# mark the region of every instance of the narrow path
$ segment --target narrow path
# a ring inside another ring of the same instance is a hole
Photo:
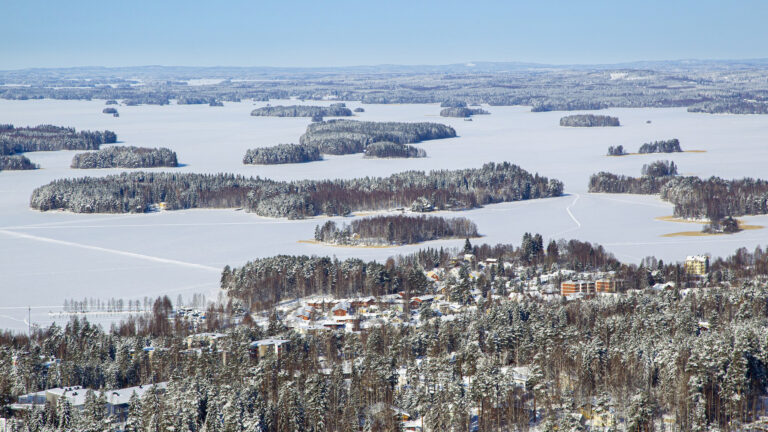
[[[571,228],[548,235],[549,238],[556,239],[561,236],[568,233],[575,231],[581,228],[582,225],[572,212],[571,209],[576,203],[580,197],[579,193],[574,194],[575,198],[565,209],[568,215],[571,219],[576,225],[576,227]]]
[[[60,240],[0,229],[0,234],[4,234],[8,236],[30,240],[67,246],[91,250],[155,262],[158,263],[176,265],[219,273],[221,272],[221,268],[214,267],[205,265],[158,257],[130,252],[90,245]]]
[[[577,193],[574,200],[570,205],[566,207],[566,210],[572,220],[577,224],[577,228],[581,228],[581,224],[571,211],[571,209],[576,203],[579,199],[581,195]]]

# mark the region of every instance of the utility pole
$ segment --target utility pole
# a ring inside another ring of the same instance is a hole
[[[31,306],[28,306],[28,352],[30,351],[31,345]]]

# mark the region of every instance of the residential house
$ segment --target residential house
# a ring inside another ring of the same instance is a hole
[[[269,338],[255,341],[250,344],[251,357],[262,357],[266,355],[270,352],[274,352],[275,355],[279,357],[281,353],[288,350],[290,340]]]

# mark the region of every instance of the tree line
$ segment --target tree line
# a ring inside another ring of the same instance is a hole
[[[694,104],[688,107],[688,112],[719,114],[727,113],[728,114],[768,114],[768,103],[764,100],[749,100],[734,98],[727,98],[722,100],[707,101]]]
[[[166,148],[148,148],[129,146],[110,146],[95,152],[91,152],[81,153],[74,156],[70,168],[84,169],[107,168],[141,168],[164,167],[178,167],[178,162],[176,153]]]
[[[36,189],[31,194],[30,204],[33,208],[43,210],[64,209],[80,213],[109,213],[146,212],[151,210],[153,205],[164,201],[168,210],[195,208],[244,208],[261,216],[297,218],[320,215],[343,215],[354,211],[387,209],[410,206],[416,199],[427,200],[433,209],[467,209],[493,203],[560,196],[563,190],[562,181],[531,174],[516,165],[506,163],[489,163],[478,169],[440,170],[428,172],[409,171],[382,178],[369,177],[349,180],[308,180],[285,182],[223,174],[163,173],[132,172],[97,178],[59,179]]]
[[[378,216],[359,219],[354,220],[348,224],[338,225],[332,221],[328,221],[321,226],[316,226],[314,237],[317,241],[334,244],[349,245],[371,245],[412,244],[427,241],[448,238],[467,238],[479,236],[476,225],[467,218],[447,218],[421,215],[417,216],[395,215],[393,216]]]

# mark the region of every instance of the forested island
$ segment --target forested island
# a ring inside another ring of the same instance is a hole
[[[300,138],[300,144],[318,147],[321,153],[339,155],[363,152],[369,144],[382,141],[400,144],[407,144],[436,139],[456,137],[456,131],[449,126],[436,123],[425,123],[380,122],[356,121],[343,119],[310,124],[305,132]]]
[[[479,236],[476,225],[467,218],[447,218],[422,215],[418,216],[397,215],[393,216],[377,216],[354,220],[350,223],[340,226],[331,220],[315,229],[314,239],[320,242],[339,245],[360,245],[364,246],[413,244],[433,240],[451,238],[473,238]]]
[[[342,105],[332,105],[327,107],[323,106],[300,105],[284,106],[267,106],[255,109],[251,112],[251,116],[291,117],[317,117],[321,118],[330,116],[330,117],[353,116],[352,110]]]
[[[26,156],[20,155],[0,155],[0,171],[7,170],[29,170],[36,169],[39,167],[30,161]]]
[[[681,152],[683,151],[680,146],[679,140],[675,138],[675,139],[656,141],[649,143],[645,143],[639,148],[638,153],[642,154],[653,153],[668,153]]]
[[[279,164],[300,163],[323,160],[318,148],[296,144],[280,144],[275,146],[249,149],[243,159],[243,164]]]
[[[41,125],[33,127],[15,127],[9,124],[0,125],[0,155],[11,155],[24,152],[70,150],[98,150],[101,144],[115,143],[118,139],[113,131],[82,131],[78,132],[73,128],[69,128],[50,125]]]
[[[619,118],[604,115],[582,114],[575,115],[571,115],[560,118],[560,126],[569,127],[615,127],[620,126]]]
[[[683,152],[678,139],[670,139],[668,140],[656,141],[649,143],[645,143],[638,149],[638,154],[667,153]],[[622,144],[617,146],[609,146],[608,151],[608,156],[621,156],[628,155]]]
[[[112,107],[107,107],[102,110],[102,113],[106,114],[110,114],[115,115],[113,114],[118,114],[118,110],[116,108]]]
[[[165,167],[178,167],[178,162],[176,153],[166,148],[148,148],[129,146],[110,146],[95,152],[89,152],[78,154],[74,156],[70,168],[84,169],[107,168],[142,168]]]
[[[481,108],[452,107],[441,109],[440,114],[441,117],[448,117],[467,118],[474,115],[486,115],[491,113]]]
[[[642,169],[642,176],[638,178],[604,172],[602,172],[592,175],[589,182],[589,192],[608,193],[654,194],[659,193],[661,189],[673,176],[677,175],[677,166],[671,161],[656,161],[652,163],[644,165]]]
[[[700,220],[708,219],[717,230],[723,220],[744,215],[768,214],[768,181],[751,178],[728,180],[717,177],[706,179],[690,176],[676,176],[677,168],[673,162],[658,161],[643,168],[643,177],[636,178],[603,172],[591,176],[589,184],[589,192],[649,194],[659,194],[662,199],[674,204],[674,216],[687,219]]]
[[[372,158],[417,158],[426,157],[426,152],[422,149],[410,145],[381,141],[372,143],[366,146],[364,151],[365,157]]]
[[[369,177],[349,180],[336,180],[279,182],[267,179],[242,177],[228,174],[158,173],[135,172],[96,178],[85,178],[57,180],[34,190],[30,200],[31,207],[43,211],[61,209],[81,213],[109,213],[146,212],[151,210],[153,205],[165,202],[168,210],[195,208],[242,208],[262,216],[298,219],[322,214],[343,215],[355,211],[388,209],[394,207],[409,207],[415,202],[427,202],[432,209],[467,209],[493,203],[560,196],[563,190],[562,182],[530,173],[515,165],[506,162],[498,164],[490,163],[478,169],[419,171],[409,171],[382,178]]]

